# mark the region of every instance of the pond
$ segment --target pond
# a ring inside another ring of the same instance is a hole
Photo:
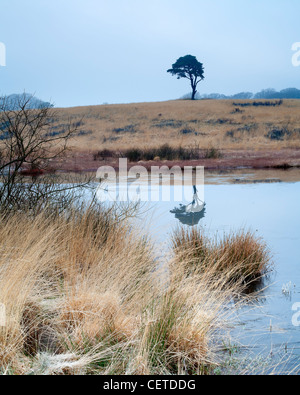
[[[173,201],[148,203],[144,206],[144,211],[136,221],[141,230],[149,232],[155,240],[160,256],[166,253],[172,230],[179,225],[186,226],[197,226],[202,228],[213,237],[221,235],[225,232],[236,231],[241,229],[253,231],[267,242],[272,254],[274,263],[274,270],[264,283],[264,288],[256,302],[256,307],[245,308],[238,311],[238,326],[233,330],[234,338],[247,347],[247,351],[266,359],[276,355],[284,358],[288,355],[287,371],[300,372],[300,314],[296,315],[300,310],[300,177],[293,177],[293,182],[280,182],[280,174],[273,178],[259,181],[253,172],[246,177],[243,170],[242,181],[239,175],[230,176],[219,174],[207,177],[204,189],[205,208],[200,216],[194,217],[194,224],[171,212],[178,203]],[[193,196],[193,187],[188,187],[186,199],[182,204],[187,204]],[[149,192],[150,187],[146,183],[139,187]],[[180,186],[173,184],[171,196]],[[120,188],[126,188],[121,182]]]

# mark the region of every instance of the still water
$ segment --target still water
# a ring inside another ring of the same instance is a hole
[[[265,358],[270,358],[274,355],[284,358],[289,354],[289,361],[286,368],[290,371],[300,372],[300,313],[300,292],[300,182],[268,182],[237,184],[222,182],[222,176],[218,176],[217,184],[206,184],[204,188],[205,210],[191,223],[187,220],[171,212],[179,203],[175,201],[146,203],[137,223],[141,230],[150,232],[157,246],[158,254],[165,255],[172,231],[177,225],[202,227],[212,238],[227,232],[243,229],[253,231],[267,242],[273,256],[274,270],[264,284],[265,288],[256,302],[256,307],[242,309],[237,312],[237,320],[238,324],[233,331],[234,338],[238,339],[239,343],[247,347],[247,351]],[[193,196],[193,191],[191,186],[186,193],[182,204],[188,204]],[[149,191],[149,186],[146,184],[141,187]],[[175,190],[180,186],[171,186]]]

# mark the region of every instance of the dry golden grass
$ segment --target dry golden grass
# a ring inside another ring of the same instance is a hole
[[[216,100],[184,101],[177,101],[114,105],[108,105],[72,108],[66,109],[58,109],[58,115],[55,126],[63,126],[70,119],[74,122],[78,122],[83,118],[82,123],[79,127],[79,134],[74,143],[75,149],[95,151],[105,149],[117,149],[155,147],[167,143],[174,147],[199,147],[205,149],[212,147],[220,149],[253,149],[257,150],[291,148],[300,147],[300,100],[285,100],[281,106],[271,107],[241,107],[237,113],[232,100],[214,101]],[[275,129],[288,131],[281,142],[270,138],[266,134]],[[246,101],[237,101],[242,104]]]
[[[36,216],[21,212],[2,217],[0,223],[0,302],[6,306],[6,326],[0,328],[0,369],[3,374],[76,374],[80,373],[107,374],[134,374],[205,373],[207,368],[218,361],[214,347],[220,343],[220,331],[226,328],[225,321],[229,313],[224,307],[232,298],[237,289],[216,287],[214,276],[208,271],[186,276],[185,263],[179,264],[177,260],[165,262],[161,271],[155,261],[151,244],[143,238],[138,238],[126,219],[121,221],[114,211],[104,212],[92,207],[87,210],[77,209],[62,215],[41,214]]]
[[[179,228],[173,233],[172,242],[173,250],[176,258],[180,262],[185,262],[188,272],[195,271],[214,273],[217,278],[221,279],[225,282],[243,284],[246,288],[253,281],[261,279],[271,268],[271,256],[266,244],[261,238],[250,232],[240,231],[236,233],[224,234],[222,238],[217,239],[211,239],[204,234],[202,230],[195,228],[189,229],[183,228]]]

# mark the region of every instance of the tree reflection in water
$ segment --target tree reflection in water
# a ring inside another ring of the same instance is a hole
[[[201,219],[205,217],[206,209],[206,203],[199,198],[198,193],[196,186],[193,186],[194,191],[193,200],[190,204],[186,205],[181,204],[177,209],[176,206],[173,210],[169,211],[176,216],[174,217],[179,220],[183,225],[193,226],[198,225]]]

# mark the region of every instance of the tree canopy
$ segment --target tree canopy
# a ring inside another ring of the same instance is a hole
[[[173,76],[177,76],[177,79],[185,78],[189,80],[191,84],[192,90],[192,100],[195,100],[197,89],[198,84],[204,79],[204,69],[203,64],[199,62],[195,56],[189,55],[180,58],[173,64],[171,69],[167,70],[167,72],[172,74]]]

